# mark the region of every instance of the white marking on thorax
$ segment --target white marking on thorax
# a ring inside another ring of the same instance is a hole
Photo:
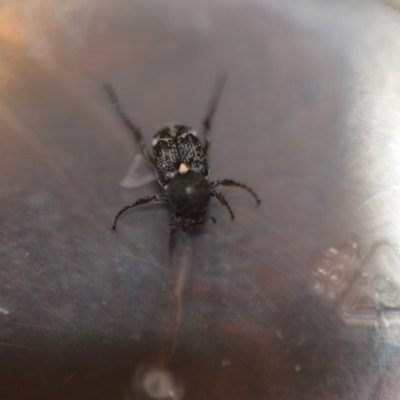
[[[192,135],[196,137],[197,137],[197,133],[193,130],[190,130],[180,135],[180,139],[181,137],[182,139],[191,134]]]
[[[154,138],[153,137],[152,144],[153,148],[159,141],[163,141],[168,142],[172,141],[173,139],[169,137],[162,137],[158,136]]]
[[[181,163],[179,167],[178,173],[183,174],[187,173],[190,169],[190,168],[189,164],[185,163]]]
[[[171,137],[175,137],[177,132],[177,129],[175,125],[170,125],[169,129],[169,133]]]

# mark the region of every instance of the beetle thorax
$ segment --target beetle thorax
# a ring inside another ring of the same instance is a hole
[[[189,170],[183,174],[179,174],[174,177],[168,185],[167,190],[168,197],[172,206],[176,212],[185,218],[189,218],[193,220],[201,219],[206,212],[211,195],[210,188],[207,178],[200,173]]]

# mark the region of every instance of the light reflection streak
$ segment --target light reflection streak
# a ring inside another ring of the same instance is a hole
[[[352,112],[353,137],[351,138],[353,149],[352,159],[347,167],[349,168],[348,175],[356,184],[358,193],[354,200],[357,204],[351,204],[356,218],[363,230],[397,242],[400,234],[400,125],[400,27],[393,14],[381,12],[375,14],[373,19],[369,20],[369,25],[362,30],[353,57],[356,79],[354,90],[354,106]]]

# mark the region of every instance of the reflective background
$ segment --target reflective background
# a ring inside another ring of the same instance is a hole
[[[399,247],[400,205],[400,4],[396,1],[367,1],[169,0],[101,1],[9,0],[0,4],[0,383],[0,399],[234,399],[397,400],[400,374],[400,251]],[[135,209],[121,218],[117,234],[109,232],[115,212],[133,200],[159,192],[156,181],[129,190],[121,185],[139,148],[115,114],[101,86],[112,82],[130,116],[141,126],[148,146],[155,131],[173,122],[200,128],[215,80],[222,71],[229,75],[214,122],[210,158],[211,179],[231,178],[247,183],[259,193],[263,203],[256,209],[248,194],[232,187],[223,190],[236,214],[235,222],[216,201],[209,209],[218,222],[198,231],[179,235],[173,266],[168,264],[169,209],[156,204]]]

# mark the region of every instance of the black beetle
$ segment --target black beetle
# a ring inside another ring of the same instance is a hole
[[[217,180],[212,182],[208,181],[209,169],[207,157],[207,153],[210,143],[211,122],[216,109],[226,80],[224,75],[217,83],[215,91],[211,99],[203,125],[203,135],[205,139],[205,145],[200,142],[195,131],[187,126],[175,125],[164,128],[154,135],[153,142],[153,157],[149,154],[146,148],[140,131],[136,125],[128,118],[111,85],[105,85],[105,89],[117,113],[127,127],[133,134],[141,147],[144,156],[155,169],[160,184],[165,190],[165,194],[144,197],[128,205],[119,211],[115,217],[112,230],[116,229],[117,222],[122,213],[135,206],[151,202],[166,202],[170,204],[174,211],[171,217],[170,244],[170,254],[171,254],[179,224],[182,220],[182,230],[205,224],[207,210],[211,197],[215,197],[229,212],[232,220],[234,218],[234,214],[223,194],[215,189],[218,185],[240,187],[252,194],[258,206],[261,201],[255,192],[246,185],[229,179]],[[215,218],[210,218],[215,224]]]

